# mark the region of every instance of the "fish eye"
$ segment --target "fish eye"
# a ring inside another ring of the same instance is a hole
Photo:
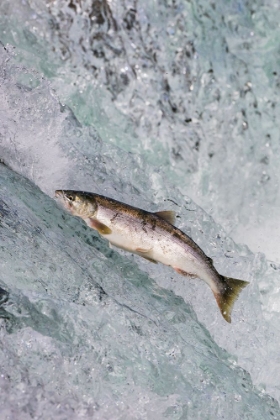
[[[75,201],[75,199],[74,195],[70,194],[66,197],[71,201]]]

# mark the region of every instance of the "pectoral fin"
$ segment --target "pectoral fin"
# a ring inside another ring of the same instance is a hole
[[[156,212],[155,214],[168,222],[173,225],[175,224],[175,217],[176,215],[174,211],[158,211],[160,212]]]
[[[111,229],[104,224],[95,219],[90,218],[87,220],[87,224],[92,228],[96,230],[102,235],[108,235],[112,233]]]

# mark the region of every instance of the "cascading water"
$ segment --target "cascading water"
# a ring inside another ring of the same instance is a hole
[[[277,232],[272,231],[273,220],[280,220],[276,208],[279,203],[278,182],[279,131],[277,127],[279,84],[279,4],[272,1],[257,1],[253,6],[244,2],[197,2],[73,1],[2,1],[0,7],[1,72],[0,157],[6,163],[0,167],[0,303],[1,417],[6,418],[189,419],[274,419],[280,418],[279,399],[280,360],[278,355],[279,329],[279,264],[268,261],[263,254],[254,254],[244,245],[236,245],[228,235],[246,240],[245,232],[250,232],[249,244],[256,250],[266,244],[256,244],[257,233],[262,231],[274,244]],[[251,281],[234,308],[232,324],[228,325],[221,317],[211,292],[203,282],[182,277],[167,267],[155,265],[123,251],[112,250],[96,233],[58,207],[53,199],[54,190],[61,188],[94,191],[151,211],[174,209],[178,215],[177,226],[191,236],[214,261],[216,267],[222,274]]]

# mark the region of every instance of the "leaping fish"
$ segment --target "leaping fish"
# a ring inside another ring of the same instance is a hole
[[[227,322],[231,323],[231,314],[234,303],[242,289],[247,286],[248,282],[223,276],[218,273],[214,266],[213,262],[191,238],[179,229],[174,226],[175,215],[174,211],[163,211],[152,213],[126,204],[104,196],[93,193],[69,190],[56,190],[55,195],[62,200],[65,207],[72,215],[80,217],[92,228],[98,231],[100,235],[108,240],[110,244],[138,255],[154,263],[160,262],[171,267],[181,275],[199,278],[205,281],[211,288],[222,315]]]

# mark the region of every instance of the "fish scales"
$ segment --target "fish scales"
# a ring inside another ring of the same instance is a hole
[[[233,305],[240,292],[249,283],[243,280],[233,279],[220,275],[215,268],[212,261],[191,238],[171,223],[174,218],[173,212],[164,212],[152,213],[101,195],[92,193],[68,190],[56,190],[56,196],[60,198],[67,209],[75,216],[81,217],[92,228],[96,230],[113,245],[123,249],[137,254],[153,262],[159,262],[172,267],[180,274],[202,279],[210,286],[222,314],[226,322],[231,322],[231,313]]]
[[[181,247],[185,244],[185,249],[196,258],[200,255],[202,259],[204,258],[211,261],[205,254],[203,251],[193,240],[180,230],[155,214],[126,204],[125,206],[121,203],[115,200],[96,194],[95,195],[96,199],[101,206],[105,209],[111,209],[113,216],[117,218],[114,225],[117,227],[119,221],[122,215],[131,220],[131,222],[138,223],[144,232],[149,228],[153,231],[157,228],[160,229],[161,235],[166,237],[168,234],[173,237],[173,240],[177,241]],[[104,218],[104,222],[109,220],[105,220],[106,216],[101,213]]]
[[[99,205],[97,211],[96,218],[117,233],[106,235],[106,238],[113,244],[129,250],[135,250],[139,248],[150,250],[149,255],[152,259],[171,266],[175,264],[180,268],[185,271],[193,267],[197,258],[198,259],[208,265],[207,257],[199,247],[189,238],[178,229],[157,215],[128,205],[124,208],[120,207],[117,202],[111,199],[108,201],[106,197],[96,196],[96,199]],[[191,263],[191,267],[186,264],[189,259]],[[186,260],[186,254],[188,254],[188,258]]]

